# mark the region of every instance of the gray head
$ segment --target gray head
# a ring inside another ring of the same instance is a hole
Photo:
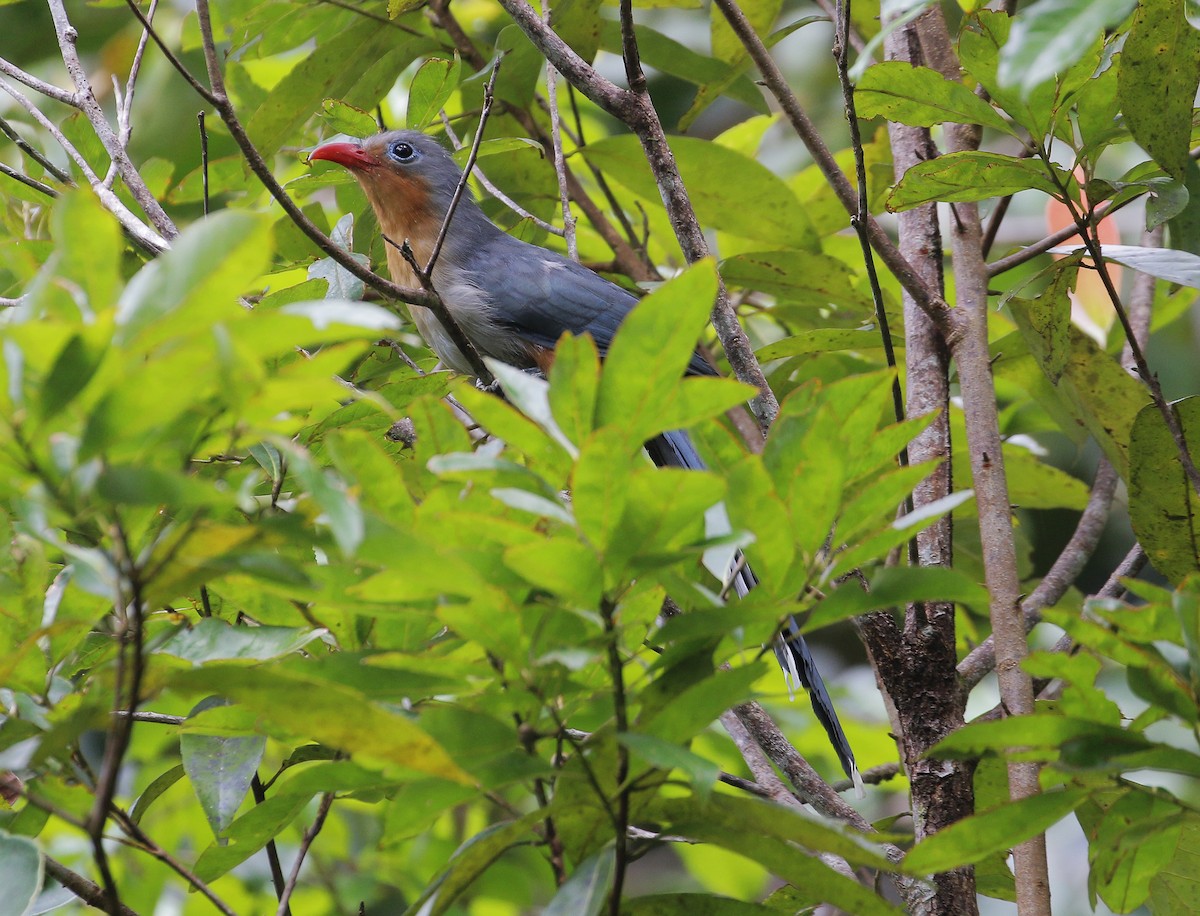
[[[392,238],[424,239],[437,233],[463,172],[445,148],[430,136],[415,130],[394,130],[375,135],[359,142],[332,142],[320,146],[310,154],[309,160],[324,159],[345,166],[355,175],[378,216],[381,227]],[[498,232],[476,206],[468,193],[460,201],[454,220],[456,232],[486,232],[484,225]]]

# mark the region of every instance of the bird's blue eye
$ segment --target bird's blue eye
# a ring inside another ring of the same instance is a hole
[[[390,152],[391,156],[396,160],[400,162],[412,162],[417,156],[417,151],[411,144],[403,141],[399,141],[392,145]]]

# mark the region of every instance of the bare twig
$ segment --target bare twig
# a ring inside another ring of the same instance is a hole
[[[279,901],[276,916],[285,916],[289,911],[289,900],[296,887],[304,860],[314,840],[321,830],[324,824],[334,800],[334,793],[328,792],[322,795],[317,814],[313,822],[304,833],[292,870]]]
[[[1107,520],[1118,481],[1118,475],[1107,459],[1101,458],[1087,504],[1071,537],[1044,578],[1020,604],[1026,634],[1040,621],[1042,610],[1057,603],[1078,577],[1098,544]],[[968,654],[958,665],[958,675],[966,689],[970,690],[996,667],[996,656],[993,636],[989,636]]]
[[[77,32],[71,24],[62,0],[48,0],[63,61],[76,89],[75,94],[97,137],[107,152],[129,191],[158,233],[166,239],[172,239],[179,233],[174,223],[148,188],[131,160],[96,99],[76,50]]]
[[[857,209],[857,195],[815,126],[801,105],[761,39],[756,33],[735,0],[714,0],[758,67],[765,85],[779,103],[787,118],[848,213],[855,213]],[[873,248],[904,288],[942,331],[949,341],[961,332],[959,323],[942,297],[923,282],[920,275],[900,252],[876,220],[870,219],[866,225]]]
[[[476,162],[473,175],[488,194],[523,219],[527,219],[542,230],[560,237],[564,236],[564,230],[544,220],[527,210],[497,187],[486,175]],[[441,117],[443,128],[456,151],[462,149],[463,145],[455,132],[449,119],[443,110]]]
[[[4,163],[0,163],[0,173],[1,173],[16,181],[53,199],[59,197],[59,192],[55,189],[12,168]]]
[[[122,810],[114,806],[112,813],[118,825],[141,849],[168,867],[177,874],[189,885],[208,899],[217,910],[226,916],[238,916],[235,912],[201,879],[190,869],[151,839],[147,833]]]
[[[1019,266],[1080,234],[1077,225],[1070,225],[1006,257],[999,259],[988,266],[988,277],[993,277]],[[1087,220],[1088,225],[1094,227],[1101,221],[1129,204],[1133,200],[1124,200],[1115,205],[1103,204],[1094,209]]]
[[[69,185],[73,183],[69,173],[65,172],[48,159],[42,152],[27,142],[4,118],[0,118],[0,131],[11,140],[23,152],[38,163],[52,176],[61,183]]]
[[[48,132],[80,169],[105,209],[115,216],[132,239],[151,253],[160,253],[170,246],[168,241],[148,226],[131,211],[111,189],[105,187],[86,159],[53,122],[48,118],[26,97],[6,80],[0,79],[0,89],[8,94],[37,121],[40,126]]]
[[[627,784],[630,765],[629,751],[625,744],[619,742],[617,746],[618,757],[615,778],[617,796],[615,814],[615,858],[609,909],[612,916],[619,916],[626,869],[629,861],[628,830],[630,823],[630,788]],[[602,600],[601,613],[604,623],[607,658],[612,686],[615,726],[618,739],[628,731],[627,704],[623,663],[615,621],[616,607],[606,600]]]
[[[868,232],[870,217],[865,159],[854,99],[854,91],[848,74],[848,47],[850,39],[850,0],[839,0],[835,26],[834,57],[843,95],[845,117],[848,123],[854,157],[857,189],[857,207],[851,218],[852,225],[858,235],[887,366],[894,371],[897,366],[895,352]],[[895,422],[902,422],[905,417],[904,399],[898,374],[893,377],[892,391]],[[909,462],[907,448],[902,446],[899,456],[900,466],[907,466]],[[905,514],[912,511],[912,497],[905,497]]]
[[[209,215],[210,198],[209,179],[209,163],[208,136],[205,121],[205,111],[197,112],[197,118],[200,141],[201,153],[202,199],[202,211],[205,216]]]
[[[603,77],[545,25],[526,0],[499,0],[505,9],[538,49],[572,85],[603,109],[621,120],[638,136],[684,256],[690,263],[709,256],[707,243],[681,179],[661,123],[645,88],[644,77],[639,77],[640,61],[632,26],[632,15],[628,2],[622,4],[623,55],[627,72],[633,74],[631,89],[622,89]],[[768,385],[745,332],[737,318],[722,284],[712,314],[712,322],[736,377],[759,389],[753,405],[761,424],[768,427],[778,412],[778,403]]]
[[[266,848],[268,863],[277,900],[283,902],[286,891],[286,884],[278,852],[278,848],[274,836],[267,841]],[[266,799],[266,790],[257,772],[254,772],[251,782],[251,789],[256,805],[262,805]],[[282,916],[291,916],[290,909],[284,902]]]
[[[51,99],[74,108],[81,108],[81,102],[76,94],[45,82],[21,69],[3,58],[0,58],[0,73]]]
[[[478,126],[465,164],[427,262],[421,272],[425,279],[432,279],[433,271],[446,239],[452,219],[466,190],[493,104],[495,84],[503,57],[498,55],[493,64],[492,72],[484,90],[484,96]]]
[[[550,134],[555,172],[558,184],[568,256],[573,260],[579,261],[575,229],[575,220],[571,211],[563,151],[561,120],[558,106],[557,83],[557,72],[551,62],[547,61],[546,66],[547,106],[550,117]],[[549,0],[543,0],[543,18],[548,29],[551,25],[551,6]]]
[[[96,909],[112,911],[107,902],[104,890],[98,885],[70,869],[50,856],[44,856],[45,873],[70,891],[89,906]],[[137,912],[120,903],[116,911],[121,916],[139,916]]]

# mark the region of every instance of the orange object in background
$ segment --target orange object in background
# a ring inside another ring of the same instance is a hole
[[[1080,269],[1075,290],[1069,294],[1072,302],[1072,322],[1083,331],[1103,345],[1115,319],[1115,313],[1104,285],[1097,271],[1090,269]],[[1047,234],[1052,234],[1075,224],[1068,209],[1059,199],[1051,198],[1046,208]],[[1107,218],[1098,223],[1100,245],[1122,243],[1115,219]],[[1107,266],[1115,286],[1119,290],[1121,286],[1122,266],[1109,262]],[[1078,234],[1062,243],[1064,247],[1081,243]],[[1074,177],[1082,184],[1084,177],[1077,169]],[[1064,255],[1053,255],[1058,259]]]

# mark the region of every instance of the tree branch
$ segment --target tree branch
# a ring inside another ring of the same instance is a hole
[[[70,23],[62,0],[47,0],[54,24],[63,61],[76,89],[76,96],[96,135],[105,149],[130,192],[157,232],[167,240],[173,239],[178,233],[176,226],[146,185],[108,121],[96,99],[90,82],[84,70],[76,49],[77,31]]]
[[[785,115],[813,157],[818,167],[849,214],[856,213],[857,195],[816,128],[807,115],[762,41],[756,33],[735,0],[714,0],[758,67],[766,87],[778,101]],[[961,331],[946,301],[923,282],[919,274],[896,247],[876,220],[870,219],[867,224],[868,236],[875,251],[916,303],[926,312],[949,341]]]
[[[683,184],[660,121],[644,86],[644,77],[639,77],[640,63],[627,0],[623,0],[623,43],[627,74],[633,73],[630,90],[622,89],[602,77],[544,24],[526,0],[499,0],[545,58],[583,94],[625,124],[637,135],[654,176],[670,220],[686,260],[691,263],[709,256],[709,249]],[[736,378],[759,389],[753,405],[761,425],[768,427],[778,412],[778,403],[768,384],[747,337],[721,283],[711,320]]]

